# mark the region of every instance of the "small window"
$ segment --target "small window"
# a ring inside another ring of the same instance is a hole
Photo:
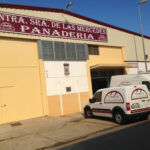
[[[88,45],[88,51],[89,55],[99,55],[99,46],[95,45]]]
[[[102,90],[101,92],[97,92],[94,96],[94,97],[96,101],[97,102],[101,102],[102,98]]]
[[[66,92],[71,92],[71,87],[66,87]]]
[[[65,75],[69,75],[70,74],[69,69],[69,64],[65,63],[64,66],[64,73]]]
[[[146,85],[149,91],[150,91],[150,82],[146,81],[142,81],[142,84]]]

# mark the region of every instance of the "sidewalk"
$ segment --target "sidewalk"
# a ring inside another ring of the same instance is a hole
[[[110,121],[108,121],[97,119],[84,119],[83,115],[79,113],[71,115],[60,117],[43,117],[32,119],[16,122],[18,123],[10,124],[6,124],[0,125],[0,150],[38,150],[55,149],[55,145],[56,146],[67,143],[73,141],[77,139],[83,138],[91,134],[111,128],[116,126],[116,124]]]

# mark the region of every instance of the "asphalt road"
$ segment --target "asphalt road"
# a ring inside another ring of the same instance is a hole
[[[95,138],[82,142],[69,146],[59,149],[60,150],[150,150],[150,121],[137,125],[124,129],[101,136]]]

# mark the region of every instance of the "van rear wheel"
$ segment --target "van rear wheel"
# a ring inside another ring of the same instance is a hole
[[[124,124],[125,122],[125,118],[123,113],[118,111],[114,113],[114,119],[116,123],[120,124]]]

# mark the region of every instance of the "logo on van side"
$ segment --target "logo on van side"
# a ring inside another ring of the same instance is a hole
[[[141,89],[142,88],[138,88],[134,90],[131,95],[131,100],[135,100],[139,99],[148,98],[148,95],[145,90]]]
[[[124,99],[121,93],[117,91],[113,90],[115,91],[111,91],[107,93],[104,99],[104,103],[124,103]]]

